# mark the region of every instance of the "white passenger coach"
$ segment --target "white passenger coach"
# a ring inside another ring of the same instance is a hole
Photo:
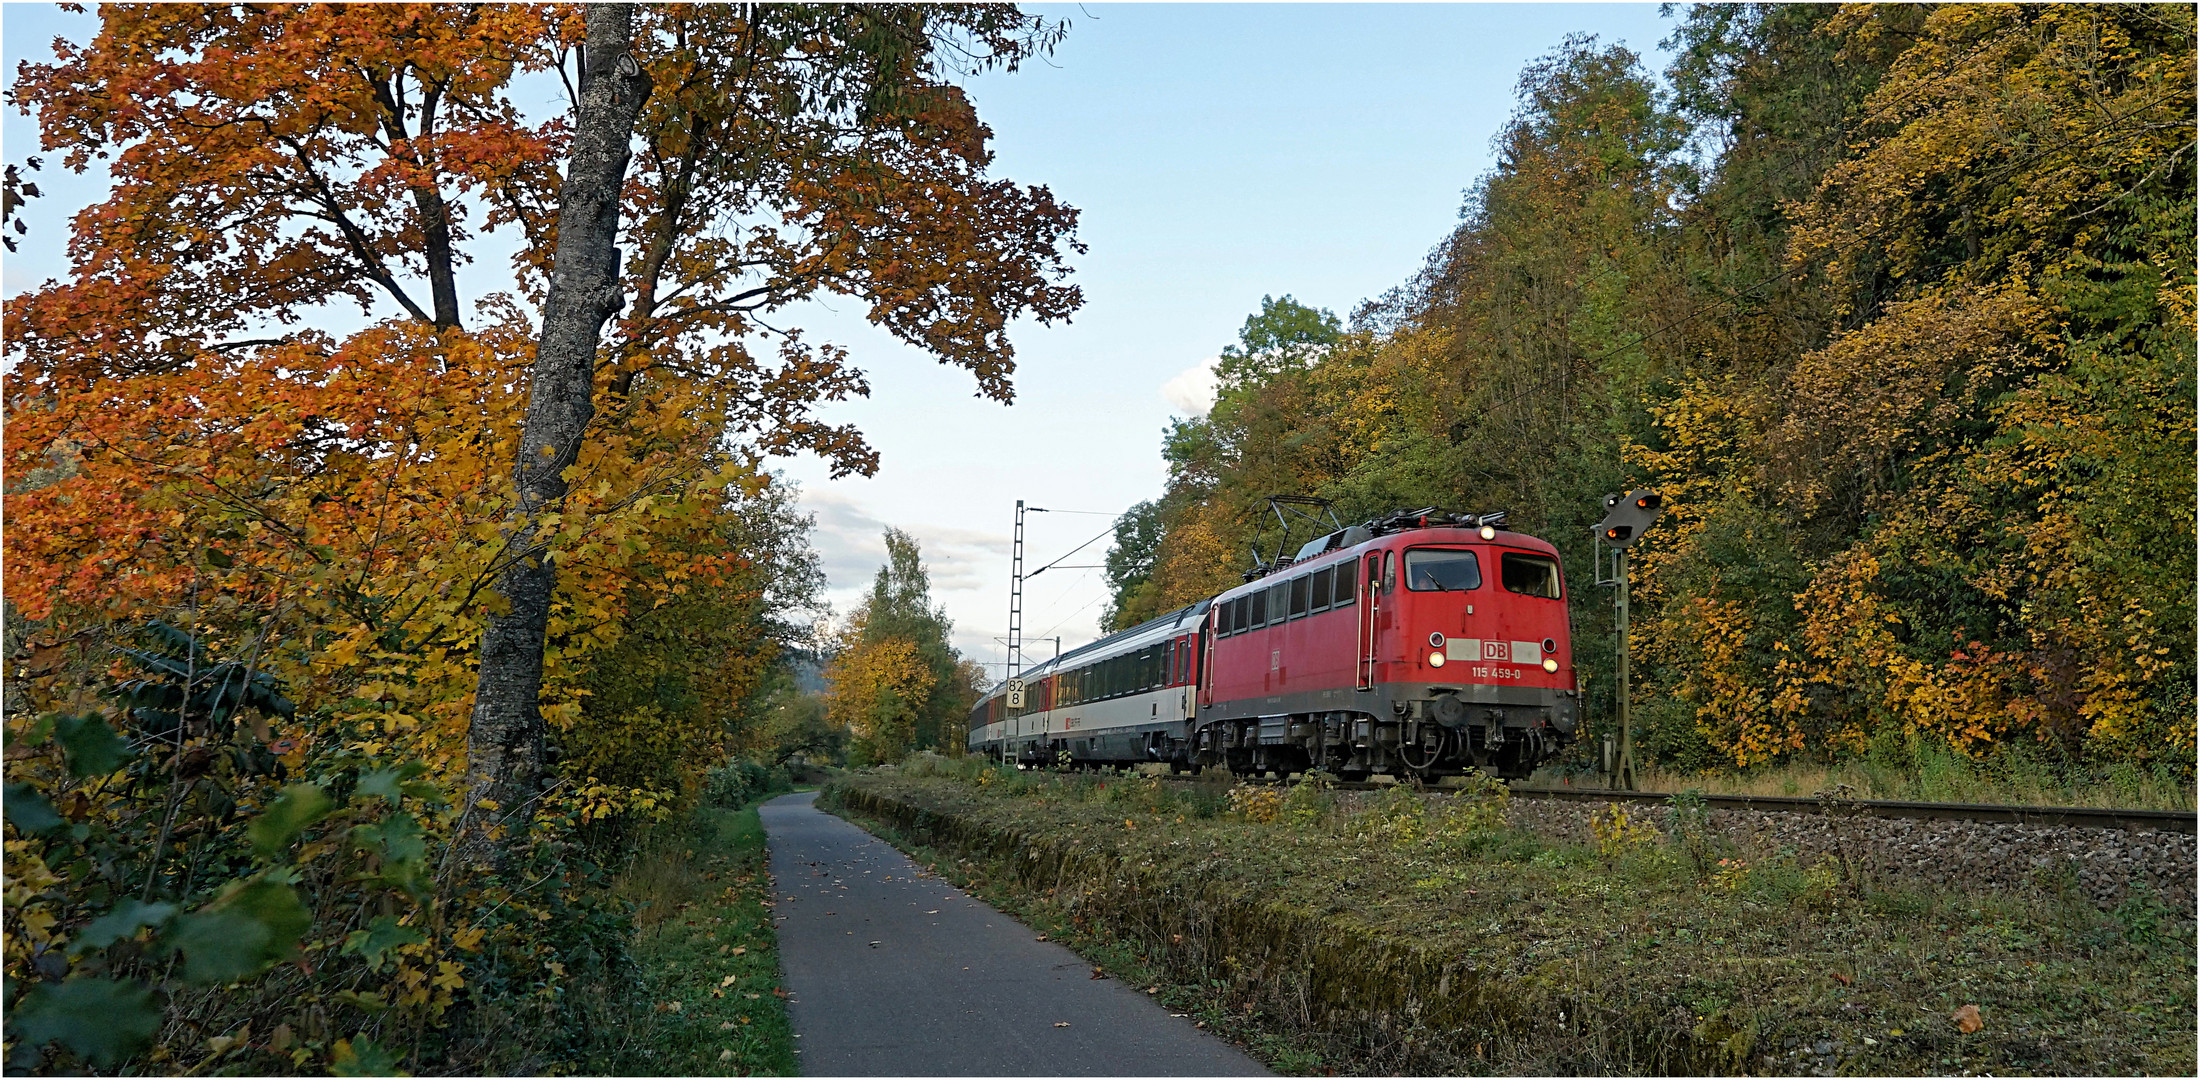
[[[1185,740],[1195,709],[1200,659],[1197,652],[1210,601],[1202,601],[1023,669],[1023,706],[1011,709],[1008,683],[996,687],[975,707],[970,718],[968,744],[970,751],[1036,765],[1072,763],[1123,763],[1165,760],[1172,740]]]

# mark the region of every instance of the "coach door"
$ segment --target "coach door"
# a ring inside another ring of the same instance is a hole
[[[1216,676],[1216,642],[1224,610],[1224,604],[1212,604],[1202,624],[1197,666],[1195,677],[1199,688],[1198,701],[1203,707],[1214,704],[1214,683]]]
[[[1372,689],[1377,645],[1380,571],[1383,552],[1371,552],[1364,558],[1358,578],[1359,602],[1356,669],[1358,690]]]

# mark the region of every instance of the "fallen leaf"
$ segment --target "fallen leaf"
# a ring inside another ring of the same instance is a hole
[[[1158,993],[1159,987],[1157,986],[1146,988],[1145,993],[1149,995],[1154,995]]]
[[[1842,973],[1836,972],[1831,972],[1830,977],[1844,986],[1848,986],[1853,985],[1853,978]]]
[[[733,1056],[733,1052],[730,1048],[722,1050],[718,1060],[722,1062],[731,1060]]]
[[[738,976],[732,975],[728,975],[723,978],[720,985],[722,987],[730,987],[738,980]]]
[[[1055,1022],[1053,1026],[1057,1028],[1067,1028],[1071,1026],[1069,1022]]]
[[[1037,935],[1035,940],[1043,942],[1048,940],[1048,935],[1044,934]]]
[[[1983,1023],[1978,1006],[1974,1004],[1966,1004],[1954,1012],[1951,1017],[1961,1032],[1968,1034],[1976,1033],[1982,1029]]]
[[[732,955],[737,956],[745,955],[746,951],[747,951],[745,946],[732,948]]]

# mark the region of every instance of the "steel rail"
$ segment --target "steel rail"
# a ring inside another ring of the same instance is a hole
[[[1949,803],[1918,801],[1847,799],[1700,793],[1707,808],[1788,813],[1825,813],[1849,816],[2014,824],[2035,827],[2062,827],[2170,832],[2200,836],[2200,812],[2192,811]],[[1670,804],[1676,792],[1634,792],[1604,789],[1513,787],[1512,796],[1577,801]],[[1352,791],[1379,790],[1393,785],[1364,782],[1337,782],[1333,789]],[[1214,782],[1208,778],[1174,775],[1159,778],[1181,782]],[[1427,790],[1441,792],[1449,789],[1434,787]]]

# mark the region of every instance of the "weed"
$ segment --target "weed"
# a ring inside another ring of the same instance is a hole
[[[1283,808],[1284,796],[1280,790],[1266,786],[1243,784],[1230,789],[1228,800],[1230,814],[1250,823],[1265,824],[1274,822]]]
[[[1661,834],[1650,824],[1633,820],[1623,804],[1614,802],[1592,816],[1590,824],[1596,850],[1603,858],[1612,859],[1628,854],[1637,848],[1652,844],[1662,839]]]
[[[1282,811],[1286,820],[1299,828],[1309,828],[1331,816],[1335,809],[1335,800],[1331,793],[1336,778],[1325,771],[1315,770],[1301,775],[1294,780],[1283,800]]]

